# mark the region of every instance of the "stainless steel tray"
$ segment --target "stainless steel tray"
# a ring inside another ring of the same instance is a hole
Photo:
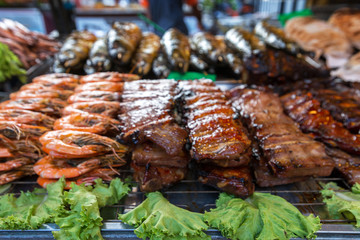
[[[320,217],[323,224],[322,229],[317,233],[318,239],[360,239],[360,230],[355,229],[352,224],[353,222],[343,219],[336,220],[329,217],[325,205],[321,200],[321,196],[319,192],[321,188],[320,182],[327,183],[325,182],[333,181],[344,188],[349,189],[347,184],[342,178],[334,177],[332,178],[312,178],[307,181],[275,187],[267,188],[256,188],[256,192],[265,192],[281,196],[290,202],[295,206],[305,215],[314,214]],[[170,202],[180,207],[197,212],[203,212],[215,207],[215,201],[218,197],[219,191],[211,187],[202,184],[196,180],[196,173],[190,171],[186,179],[162,192],[168,198]],[[137,239],[132,227],[123,223],[117,219],[117,214],[129,211],[138,205],[144,200],[145,196],[136,186],[136,182],[129,182],[134,185],[129,195],[122,200],[119,204],[103,208],[101,211],[104,222],[102,233],[105,239]],[[39,239],[53,239],[51,231],[57,231],[58,227],[54,224],[47,224],[38,230],[16,231],[0,230],[0,239]],[[14,182],[8,191],[17,195],[22,191],[31,190],[37,186],[35,177],[30,177],[20,181]],[[222,237],[219,231],[211,229],[206,232],[213,237],[211,239],[227,239]],[[120,171],[122,178],[132,175],[132,171],[124,169]]]

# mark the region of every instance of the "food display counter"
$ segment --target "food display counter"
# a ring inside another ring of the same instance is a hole
[[[187,36],[174,28],[166,30],[161,37],[147,31],[147,26],[137,16],[144,10],[102,9],[77,9],[75,13],[78,30],[60,41],[33,33],[15,22],[6,20],[0,26],[0,36],[5,44],[7,35],[21,43],[5,49],[5,53],[18,50],[22,43],[29,42],[29,55],[33,56],[27,70],[27,83],[18,90],[0,94],[0,165],[4,170],[0,172],[0,239],[51,239],[82,234],[83,222],[79,223],[79,230],[70,216],[85,217],[94,227],[96,237],[106,239],[132,239],[159,234],[165,239],[186,229],[188,239],[208,238],[224,240],[226,235],[239,240],[237,230],[252,222],[249,236],[283,235],[286,240],[297,236],[322,239],[360,239],[360,231],[356,226],[359,216],[348,209],[342,209],[329,201],[337,194],[342,204],[359,204],[360,148],[360,89],[357,76],[359,39],[352,29],[342,29],[349,35],[348,39],[330,23],[309,17],[295,18],[288,21],[284,30],[265,21],[258,21],[251,32],[240,27],[233,27],[220,36],[202,32]],[[25,195],[26,190],[29,196],[44,196],[29,214],[28,222],[7,213],[1,200]],[[331,21],[335,26],[343,16],[360,18],[360,12],[344,9],[335,13]],[[145,205],[155,191],[167,205],[163,209],[150,211],[154,204]],[[197,225],[183,214],[175,214],[185,210],[206,226],[188,230],[186,225]],[[227,213],[240,216],[234,223],[222,224]],[[37,46],[42,44],[50,49],[40,60],[35,56],[42,53]],[[139,227],[150,214],[155,214],[144,222],[159,221],[150,227]],[[219,210],[224,219],[211,219],[210,215]],[[103,31],[103,38],[89,30]],[[299,227],[293,232],[286,226],[294,226],[298,223]],[[130,220],[125,218],[133,213],[139,215]],[[48,206],[40,205],[47,201],[54,201]],[[264,198],[273,201],[270,205],[266,205]],[[216,81],[209,79],[210,74],[217,77]],[[47,188],[33,192],[39,186]],[[164,209],[175,212],[163,214]],[[27,60],[19,51],[18,57]],[[118,187],[110,184],[118,180]],[[157,232],[159,226],[167,230]],[[97,18],[103,18],[103,27]],[[178,76],[177,82],[170,76]]]

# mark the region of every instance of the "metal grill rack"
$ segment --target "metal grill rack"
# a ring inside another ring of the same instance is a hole
[[[348,239],[360,239],[360,231],[353,227],[353,222],[346,219],[333,219],[328,215],[325,204],[322,201],[320,190],[322,189],[321,184],[333,181],[349,191],[350,187],[343,178],[336,177],[330,178],[311,178],[307,181],[274,187],[266,188],[256,188],[256,192],[270,193],[284,198],[298,208],[305,215],[312,214],[319,216],[323,225],[321,230],[317,232],[318,239],[329,239],[333,240]],[[186,179],[169,188],[162,191],[164,195],[171,203],[188,210],[196,212],[203,212],[215,207],[215,201],[218,197],[219,191],[211,187],[201,184],[197,179],[195,171],[190,171]],[[104,219],[104,224],[102,230],[103,237],[108,240],[117,239],[125,239],[127,240],[138,239],[133,232],[134,228],[121,222],[117,218],[118,214],[127,212],[139,205],[145,198],[145,194],[139,191],[136,182],[128,182],[133,185],[132,190],[119,204],[106,207],[101,210],[101,215]],[[37,230],[16,231],[12,230],[0,230],[0,239],[32,239],[47,240],[53,239],[51,232],[59,230],[56,224],[45,224],[41,229]],[[27,191],[39,187],[36,182],[36,177],[28,177],[19,181],[13,182],[11,186],[6,192],[19,195],[21,191]],[[239,83],[233,80],[226,80],[221,82],[217,82],[218,86],[225,90],[235,86]],[[209,229],[206,233],[212,236],[212,239],[226,239],[221,236],[220,232],[214,229]],[[127,168],[119,171],[123,180],[132,175],[132,171]]]
[[[317,234],[319,239],[360,239],[360,230],[356,230],[352,224],[354,222],[344,219],[331,219],[328,214],[319,192],[322,188],[320,183],[326,183],[332,181],[336,182],[340,186],[346,189],[351,189],[343,178],[334,177],[332,178],[312,178],[306,181],[297,183],[267,188],[256,188],[257,192],[271,193],[280,196],[284,198],[298,208],[304,215],[313,214],[320,217],[324,227]],[[208,211],[215,206],[215,201],[218,197],[219,191],[211,187],[204,185],[197,181],[195,172],[190,172],[185,180],[163,191],[164,196],[172,203],[178,206],[191,211],[200,212]],[[123,223],[117,219],[118,214],[130,211],[142,202],[145,198],[145,194],[140,192],[135,182],[128,182],[133,186],[131,192],[119,204],[106,207],[101,210],[101,214],[104,219],[104,224],[102,232],[105,239],[138,239],[133,232],[133,228]],[[31,239],[35,238],[42,239],[53,239],[51,232],[59,229],[55,224],[46,224],[40,230],[14,231],[0,230],[0,239]],[[19,195],[21,191],[33,190],[37,186],[35,177],[30,177],[26,179],[14,182],[7,192],[10,192]],[[212,236],[212,239],[226,239],[221,236],[220,232],[214,229],[210,229],[206,233]],[[132,170],[120,170],[123,179],[132,175]]]

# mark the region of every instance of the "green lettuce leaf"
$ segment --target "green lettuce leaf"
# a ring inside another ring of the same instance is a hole
[[[329,213],[332,218],[339,219],[343,218],[343,216],[350,220],[355,220],[356,222],[355,226],[360,228],[360,193],[359,195],[360,189],[360,185],[356,184],[352,187],[352,191],[342,191],[346,190],[338,186],[333,181],[323,186],[324,189],[321,192],[323,198],[323,202],[325,202]]]
[[[58,182],[47,185],[47,190],[43,189],[36,189],[32,192],[22,192],[20,196],[17,198],[12,194],[7,194],[0,197],[0,229],[19,229],[23,230],[28,229],[37,229],[44,223],[49,223],[54,222],[54,217],[63,204],[63,189],[65,185],[65,180],[61,178]]]
[[[118,203],[122,198],[128,194],[131,189],[130,189],[128,184],[123,183],[119,178],[115,178],[117,179],[112,180],[109,185],[102,183],[102,180],[100,179],[95,180],[96,184],[92,192],[97,198],[99,207],[102,208],[102,207],[112,205]]]
[[[315,232],[321,228],[320,219],[311,215],[307,217],[302,215],[298,209],[284,199],[280,197],[265,193],[255,193],[250,197],[245,200],[239,199],[225,193],[221,193],[216,203],[216,208],[210,211],[205,213],[204,217],[205,221],[209,223],[210,226],[220,230],[225,237],[232,239],[289,239],[294,237],[305,238],[316,238]]]
[[[94,187],[81,185],[80,186],[73,183],[70,191],[64,193],[64,205],[62,210],[60,211],[55,219],[55,223],[60,227],[60,231],[54,231],[53,236],[57,239],[63,240],[88,239],[94,240],[103,239],[101,235],[102,217],[101,218],[99,208],[117,203],[129,192],[129,187],[119,179],[115,179],[110,182],[110,185],[103,184],[101,179],[98,179]]]
[[[138,237],[143,239],[158,240],[162,239],[173,240],[183,240],[212,239],[202,231],[208,228],[203,219],[203,214],[191,212],[173,205],[165,198],[164,198],[160,192],[154,192],[147,195],[147,199],[133,210],[125,214],[119,215],[119,219],[128,224],[136,227],[134,232]]]
[[[62,210],[55,219],[55,223],[60,227],[60,231],[54,231],[53,235],[55,239],[62,239],[66,240],[77,239],[103,239],[101,235],[100,228],[102,224],[102,219],[100,215],[98,203],[97,199],[95,195],[91,193],[92,188],[81,185],[79,186],[73,183],[72,183],[70,191],[64,193],[64,200],[66,204]]]

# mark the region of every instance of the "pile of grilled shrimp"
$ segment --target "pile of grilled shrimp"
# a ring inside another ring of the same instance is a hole
[[[8,183],[29,175],[38,175],[38,184],[44,187],[48,184],[56,181],[65,176],[68,189],[71,183],[91,185],[97,177],[109,181],[119,174],[117,168],[126,164],[124,158],[128,150],[127,147],[115,141],[115,137],[119,132],[119,121],[115,119],[120,107],[119,100],[120,96],[118,92],[122,90],[123,82],[138,79],[138,75],[109,72],[107,73],[98,73],[81,77],[72,74],[58,73],[44,75],[36,77],[33,82],[25,85],[17,92],[10,94],[10,100],[0,103],[0,185]]]

